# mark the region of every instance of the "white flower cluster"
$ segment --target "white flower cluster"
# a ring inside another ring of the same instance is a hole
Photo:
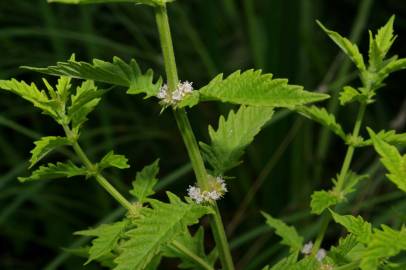
[[[200,187],[194,186],[189,186],[188,190],[188,196],[192,199],[197,203],[200,204],[206,202],[210,202],[218,200],[223,197],[224,194],[228,191],[226,185],[225,180],[220,177],[210,177],[209,183],[210,189],[211,190],[206,190],[202,191]]]
[[[160,89],[157,95],[158,98],[161,99],[165,106],[166,105],[175,105],[181,101],[185,96],[189,94],[193,91],[193,87],[191,82],[187,81],[183,82],[179,82],[177,88],[172,92],[169,91],[167,84],[164,84]]]
[[[303,246],[303,247],[301,251],[302,254],[306,255],[310,255],[312,251],[313,247],[313,242],[311,241],[307,243]],[[320,263],[326,256],[326,250],[321,248],[322,249],[319,249],[315,257]]]

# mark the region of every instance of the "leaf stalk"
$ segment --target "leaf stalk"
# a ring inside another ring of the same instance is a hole
[[[74,138],[74,133],[70,130],[68,126],[64,125],[63,128],[68,139],[72,140],[72,146],[76,154],[84,165],[85,165],[89,172],[92,172],[94,177],[100,186],[101,186],[119,203],[128,210],[131,210],[133,206],[115,187],[111,185],[107,179],[97,170],[96,165],[92,163],[86,154],[78,143]]]

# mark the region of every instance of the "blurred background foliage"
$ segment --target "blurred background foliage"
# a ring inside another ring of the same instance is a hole
[[[202,86],[215,75],[222,72],[228,74],[237,69],[259,68],[315,91],[327,91],[333,95],[346,83],[358,83],[352,66],[318,27],[314,20],[319,19],[329,28],[349,36],[360,45],[362,51],[367,52],[368,29],[375,29],[384,24],[392,14],[396,14],[395,29],[399,36],[391,52],[406,57],[406,2],[402,0],[203,0],[177,0],[169,9],[177,59],[181,79],[193,81],[196,87]],[[89,239],[73,236],[72,232],[120,218],[124,212],[103,190],[90,180],[76,179],[19,184],[15,177],[28,174],[27,167],[33,140],[43,135],[58,135],[62,132],[51,120],[14,95],[1,93],[0,104],[0,269],[82,269],[83,260],[66,252],[63,248],[70,249],[86,244]],[[236,178],[229,181],[230,192],[220,204],[238,269],[259,269],[283,256],[286,250],[281,247],[259,213],[260,208],[295,225],[308,240],[314,238],[319,226],[318,218],[309,214],[309,201],[312,190],[328,187],[341,164],[345,149],[342,142],[318,126],[295,114],[281,110],[246,152],[243,165],[229,173]],[[123,4],[83,6],[48,5],[45,0],[13,1],[2,0],[0,6],[0,79],[14,78],[41,83],[39,75],[17,67],[23,65],[46,66],[68,58],[74,52],[79,60],[89,61],[93,58],[109,60],[115,55],[125,59],[135,58],[143,68],[152,67],[159,75],[164,73],[152,8]],[[107,94],[96,111],[91,116],[81,137],[82,144],[94,161],[111,149],[128,157],[132,166],[129,170],[108,172],[116,187],[125,194],[137,170],[159,157],[161,166],[159,189],[167,189],[184,196],[186,187],[194,181],[188,158],[170,111],[159,114],[159,105],[153,101],[144,102],[140,96],[129,96],[117,89]],[[374,224],[386,223],[396,227],[405,222],[406,198],[384,179],[384,173],[371,149],[357,150],[352,168],[359,173],[371,173],[371,178],[365,181],[343,211],[362,215]],[[367,111],[366,124],[376,130],[394,128],[404,132],[406,117],[405,72],[400,72],[387,79],[387,87],[379,91],[378,102]],[[199,140],[207,141],[207,124],[217,125],[217,118],[233,107],[213,104],[202,104],[190,111],[191,122]],[[352,129],[355,107],[337,108],[337,98],[323,104],[329,107],[348,130]],[[344,232],[333,224],[322,247],[327,248]],[[61,160],[69,152],[53,154],[49,161]],[[167,260],[162,269],[176,269],[176,262]],[[94,264],[86,269],[101,269]]]

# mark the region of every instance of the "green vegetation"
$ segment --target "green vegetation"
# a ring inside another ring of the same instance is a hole
[[[276,46],[264,40],[276,38],[275,32],[267,35],[251,1],[244,1],[241,8],[247,21],[246,51],[252,56],[252,62],[244,62],[242,51],[233,51],[229,59],[241,58],[243,62],[221,64],[222,56],[213,37],[209,43],[203,40],[216,34],[211,24],[213,8],[224,12],[222,20],[242,28],[238,6],[232,1],[193,4],[167,0],[97,1],[55,0],[73,6],[52,5],[66,12],[80,11],[83,35],[58,32],[57,11],[41,1],[41,8],[56,61],[36,60],[31,48],[32,61],[26,61],[17,73],[5,68],[0,83],[6,109],[0,119],[2,126],[17,136],[0,135],[0,149],[6,158],[2,165],[12,170],[0,178],[0,200],[4,201],[0,214],[0,223],[4,228],[0,240],[11,248],[0,247],[2,269],[100,269],[133,270],[150,269],[299,269],[357,269],[366,270],[405,268],[406,230],[404,214],[406,187],[404,157],[401,153],[406,141],[406,133],[397,132],[403,125],[403,104],[397,116],[385,102],[385,95],[398,71],[406,68],[406,59],[393,54],[396,39],[394,14],[376,31],[369,31],[368,47],[356,45],[367,24],[367,17],[372,14],[372,0],[361,0],[351,36],[347,38],[317,21],[319,27],[342,52],[328,69],[328,45],[322,45],[322,50],[311,48],[312,40],[317,38],[311,30],[311,13],[318,8],[309,2],[291,3],[289,11],[300,5],[304,38],[295,44],[303,44],[295,58],[281,57],[283,51],[272,51]],[[127,41],[115,42],[92,35],[100,24],[88,20],[93,17],[103,19],[113,34],[115,22],[124,25],[117,35]],[[291,75],[287,70],[275,69],[276,59],[283,63],[299,59],[297,69],[289,81],[276,73]],[[72,50],[63,38],[86,39],[87,61],[81,61],[83,52]],[[203,33],[193,28],[191,10],[205,12]],[[11,38],[18,30],[5,28],[4,43],[10,50]],[[276,3],[264,5],[264,12],[272,10],[270,20],[275,20]],[[296,41],[286,26],[283,33],[290,37],[279,49]],[[316,91],[304,90],[314,88],[319,73],[324,78]],[[29,140],[35,142],[29,158],[25,158]],[[102,46],[116,49],[107,59]],[[34,113],[39,111],[53,121],[49,122]],[[127,37],[134,37],[134,46],[128,43]],[[40,257],[31,253],[38,246]],[[139,13],[139,24],[131,18]],[[228,46],[238,49],[238,43],[232,42]],[[397,118],[388,126],[388,117]],[[308,51],[312,57],[303,58]]]

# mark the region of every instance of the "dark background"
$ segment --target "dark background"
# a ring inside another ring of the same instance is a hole
[[[179,0],[169,6],[169,12],[180,79],[193,81],[196,87],[202,86],[218,73],[228,74],[238,69],[260,68],[279,77],[286,77],[293,83],[303,85],[309,90],[327,91],[333,95],[345,84],[359,85],[354,69],[316,24],[316,18],[329,28],[356,39],[363,53],[368,51],[368,29],[376,29],[384,24],[392,14],[396,14],[395,31],[399,35],[391,52],[406,57],[406,2],[402,0],[361,1],[339,0],[245,0]],[[43,135],[60,135],[63,131],[49,118],[18,97],[3,91],[0,103],[0,269],[82,269],[83,259],[66,253],[62,248],[72,248],[87,244],[87,239],[71,235],[76,231],[104,222],[111,222],[121,217],[124,211],[93,181],[80,178],[20,184],[15,177],[29,174],[27,168],[33,141]],[[259,269],[283,256],[286,251],[265,224],[258,210],[263,210],[296,226],[306,240],[314,239],[318,229],[318,217],[309,214],[309,201],[312,190],[331,187],[331,179],[340,169],[346,146],[331,133],[324,134],[320,126],[292,113],[281,111],[247,150],[242,166],[228,173],[236,178],[228,182],[230,191],[220,205],[238,269]],[[43,0],[10,1],[0,0],[0,79],[16,78],[41,83],[40,75],[18,68],[22,65],[47,66],[68,58],[73,52],[79,60],[89,61],[93,58],[109,60],[115,55],[127,60],[134,57],[144,69],[151,67],[158,74],[163,75],[162,61],[152,7],[125,4],[78,6],[48,4]],[[170,110],[159,116],[160,106],[153,100],[143,101],[141,96],[130,96],[118,89],[108,93],[87,123],[81,138],[81,143],[91,158],[96,161],[111,149],[130,158],[131,168],[123,171],[109,170],[109,177],[120,191],[127,195],[128,188],[137,171],[157,158],[161,158],[160,187],[184,196],[188,185],[194,182],[187,156]],[[352,169],[360,173],[370,172],[372,177],[363,183],[343,212],[360,214],[376,226],[383,223],[396,227],[405,222],[406,198],[387,181],[372,149],[356,150]],[[397,72],[386,81],[387,86],[379,91],[377,102],[368,108],[365,123],[376,130],[394,128],[401,132],[405,127],[406,112],[404,72]],[[231,107],[212,103],[199,105],[190,111],[191,122],[199,140],[208,142],[207,124],[217,125],[219,114],[226,114]],[[348,133],[353,127],[356,105],[332,109]],[[344,232],[333,224],[322,247],[328,249]],[[53,162],[66,158],[63,154],[55,153],[46,160]],[[175,269],[176,261],[165,261],[164,269]],[[97,265],[91,264],[86,269],[101,269]],[[162,190],[157,196],[164,198]]]

